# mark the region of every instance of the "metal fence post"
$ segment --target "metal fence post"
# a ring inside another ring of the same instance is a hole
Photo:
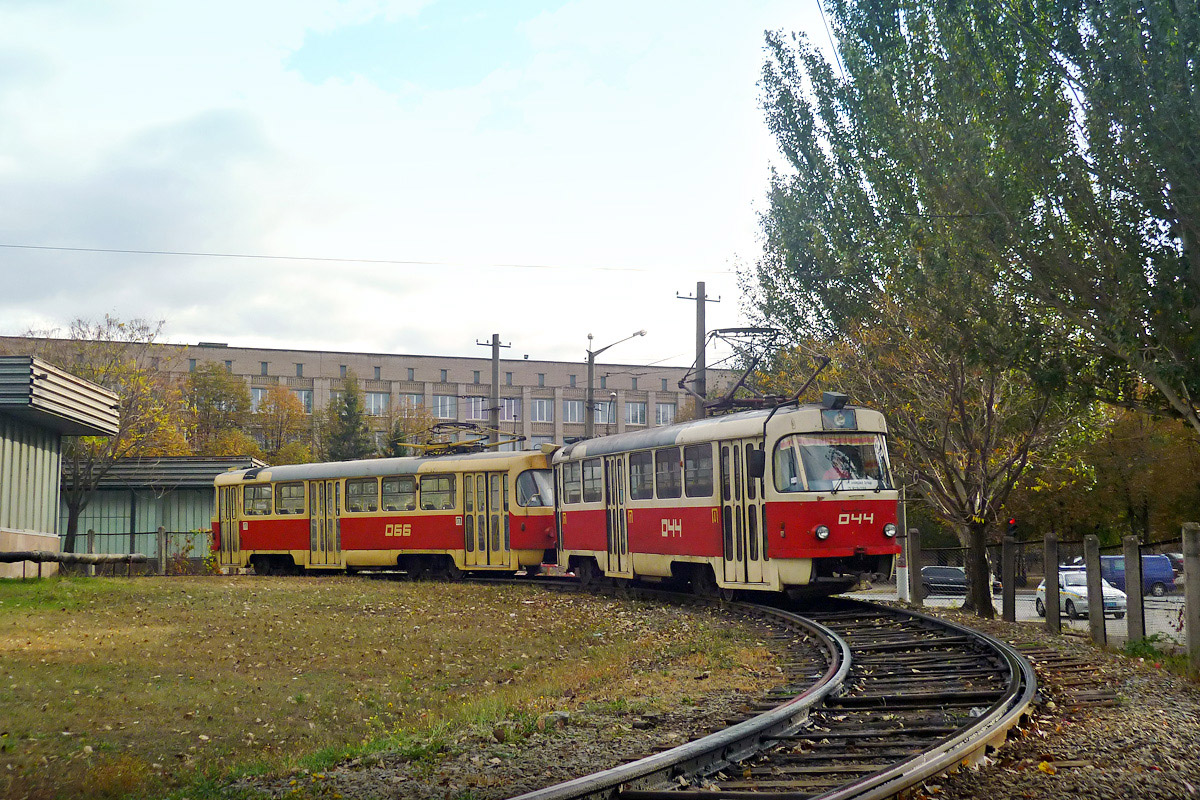
[[[1189,660],[1193,669],[1200,669],[1200,524],[1188,522],[1184,524],[1182,529],[1185,583],[1185,621],[1187,636],[1187,648]]]
[[[920,572],[922,559],[920,533],[918,528],[909,528],[908,533],[910,594],[913,604],[919,607],[923,605],[925,595],[923,589]]]
[[[1104,618],[1099,537],[1091,533],[1084,537],[1084,555],[1088,597],[1087,601],[1088,605],[1089,625],[1091,637],[1095,642],[1102,645],[1106,644],[1106,634]]]
[[[95,554],[95,533],[94,529],[88,529],[87,534],[87,553],[91,555]],[[96,566],[93,564],[88,566],[88,575],[93,578],[96,574]]]
[[[1122,539],[1124,559],[1125,591],[1127,598],[1127,641],[1132,642],[1145,639],[1145,613],[1141,557],[1139,542],[1136,536],[1126,536]]]
[[[1045,582],[1046,627],[1049,632],[1056,634],[1061,633],[1061,613],[1059,589],[1058,564],[1058,542],[1057,535],[1053,532],[1045,534],[1043,558],[1044,562]]]
[[[1016,572],[1016,545],[1014,536],[1006,535],[1002,539],[1001,562],[1002,620],[1010,622],[1016,622],[1016,600],[1015,596]]]
[[[165,528],[159,525],[156,532],[158,556],[158,571],[160,575],[166,575],[166,545]]]

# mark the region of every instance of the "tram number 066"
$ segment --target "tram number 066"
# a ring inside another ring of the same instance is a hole
[[[385,536],[390,536],[404,537],[411,536],[411,524],[388,524],[385,528]]]
[[[865,524],[872,524],[874,521],[874,513],[840,513],[838,520],[838,525],[845,525],[850,523]]]

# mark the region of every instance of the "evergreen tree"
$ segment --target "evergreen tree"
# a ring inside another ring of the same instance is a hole
[[[340,393],[327,406],[327,416],[323,442],[326,458],[333,461],[341,461],[365,458],[375,453],[366,416],[363,394],[359,387],[356,375],[351,371],[346,372]]]

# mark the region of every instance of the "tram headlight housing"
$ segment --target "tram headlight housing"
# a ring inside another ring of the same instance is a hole
[[[897,534],[897,527],[894,523],[889,523],[884,526],[883,531],[883,535],[887,538],[895,538]]]
[[[828,526],[824,525],[819,525],[815,528],[814,533],[817,539],[823,541],[828,539],[831,532]]]

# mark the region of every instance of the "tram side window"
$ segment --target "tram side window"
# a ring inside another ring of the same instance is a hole
[[[712,444],[706,444],[691,445],[684,447],[684,481],[686,496],[691,497],[710,497],[713,493],[713,471]]]
[[[632,453],[629,457],[629,469],[630,495],[631,499],[653,499],[653,454],[649,451]]]
[[[361,478],[357,479],[348,479],[346,483],[346,510],[350,512],[374,512],[378,510],[379,500],[379,483],[378,478]]]
[[[603,467],[601,458],[587,460],[583,462],[583,502],[598,502],[602,500]]]
[[[581,462],[569,462],[564,464],[562,469],[563,481],[564,503],[574,504],[582,501],[581,484],[582,466]]]
[[[249,485],[244,487],[243,510],[246,515],[270,515],[272,510],[272,487],[269,483],[260,485]]]
[[[519,474],[516,483],[516,497],[517,505],[523,507],[552,507],[554,502],[552,472],[548,470],[526,470]]]
[[[681,496],[681,476],[680,449],[676,447],[656,451],[655,456],[657,496],[661,498],[677,498]]]
[[[302,482],[278,483],[275,488],[275,514],[303,514],[305,509],[304,486]]]
[[[384,511],[395,511],[414,510],[416,506],[416,486],[414,478],[406,476],[384,477],[382,483],[382,506]]]
[[[425,510],[446,510],[455,508],[455,481],[453,475],[427,475],[420,478],[421,508]]]

